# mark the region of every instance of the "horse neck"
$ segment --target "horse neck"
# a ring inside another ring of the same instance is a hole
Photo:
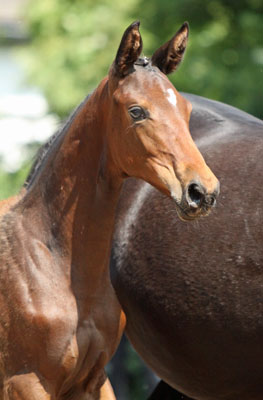
[[[60,254],[64,254],[63,265],[68,266],[68,272],[78,280],[83,282],[83,290],[90,293],[96,289],[96,279],[101,281],[101,276],[108,267],[109,254],[115,216],[115,211],[121,187],[121,180],[111,173],[107,164],[107,142],[105,120],[107,96],[107,83],[103,82],[75,116],[70,126],[54,149],[50,151],[34,182],[30,187],[22,203],[24,212],[30,213],[29,221],[36,221],[39,226],[35,234],[42,235],[41,241],[47,241],[55,244],[55,249],[59,248]],[[84,276],[86,276],[89,284],[85,281]]]

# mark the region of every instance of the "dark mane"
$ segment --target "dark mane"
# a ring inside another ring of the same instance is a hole
[[[47,142],[42,145],[39,149],[34,158],[34,161],[29,173],[24,183],[24,188],[28,189],[34,180],[42,164],[46,158],[50,150],[57,141],[60,138],[66,133],[72,122],[74,118],[77,113],[86,102],[90,96],[90,93],[77,107],[72,113],[61,128],[57,131],[49,138]]]

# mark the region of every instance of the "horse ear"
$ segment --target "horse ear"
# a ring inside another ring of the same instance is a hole
[[[187,44],[188,37],[189,33],[189,26],[187,22],[185,22],[178,31],[172,38],[171,40],[167,42],[157,50],[155,52],[152,57],[152,64],[158,67],[164,74],[168,74],[174,71],[178,66],[182,60]]]
[[[118,75],[122,77],[126,75],[130,72],[131,68],[136,60],[138,59],[141,53],[142,49],[142,39],[139,30],[140,21],[136,21],[130,25],[126,30],[123,35],[116,57],[114,63],[114,72]]]

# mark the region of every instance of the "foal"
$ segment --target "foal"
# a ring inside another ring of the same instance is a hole
[[[143,179],[173,198],[179,215],[184,219],[192,219],[207,213],[214,203],[218,190],[218,181],[205,163],[190,136],[188,124],[191,108],[190,103],[180,96],[163,73],[172,72],[182,59],[188,36],[188,25],[184,24],[171,40],[155,52],[151,62],[147,59],[138,59],[142,49],[142,42],[139,30],[139,23],[135,22],[125,31],[115,60],[107,77],[100,83],[98,87],[77,109],[62,131],[52,139],[46,147],[39,164],[35,165],[25,189],[8,207],[5,200],[0,227],[0,299],[1,307],[0,330],[0,400],[54,400],[62,399],[81,400],[114,398],[110,390],[101,389],[105,380],[104,367],[110,359],[118,344],[125,325],[125,317],[121,310],[110,282],[108,264],[116,207],[124,178],[131,176]]]

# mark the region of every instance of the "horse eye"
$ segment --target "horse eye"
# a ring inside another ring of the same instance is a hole
[[[128,111],[130,115],[134,121],[140,121],[146,119],[146,112],[142,107],[136,106],[132,106]]]

